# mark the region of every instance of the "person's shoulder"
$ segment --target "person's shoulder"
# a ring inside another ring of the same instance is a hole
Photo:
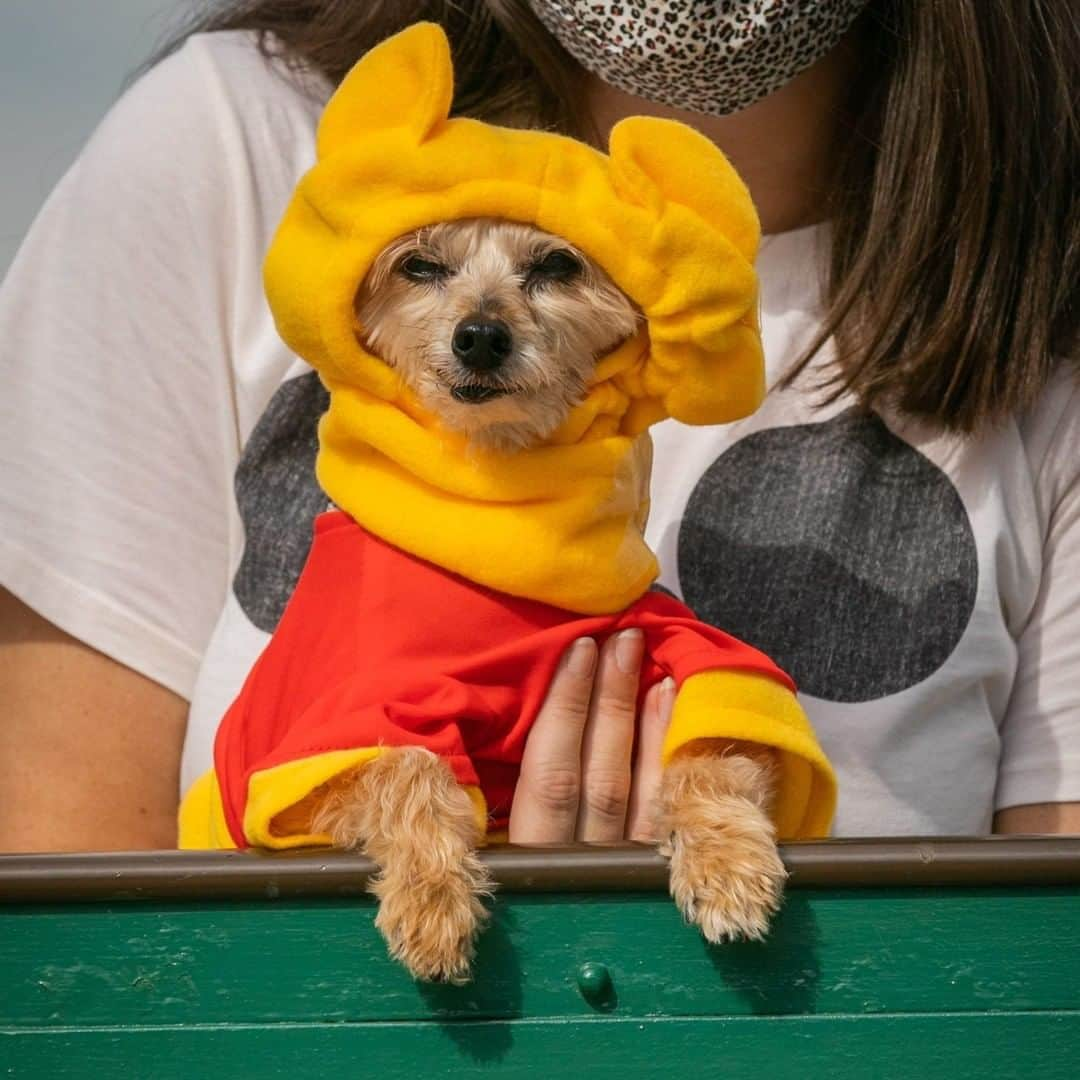
[[[1080,487],[1080,366],[1074,361],[1060,361],[1056,371],[1047,384],[1034,408],[1020,419],[1018,425],[1032,473],[1040,490],[1049,496],[1050,505],[1055,505],[1065,490]]]
[[[145,120],[148,129],[167,139],[194,137],[223,139],[241,129],[267,129],[278,139],[292,131],[303,138],[313,133],[317,119],[332,89],[326,79],[309,68],[286,61],[270,38],[263,43],[257,34],[242,30],[191,35],[179,48],[155,64],[130,87],[111,112],[103,128]]]
[[[307,117],[318,116],[334,88],[322,74],[299,61],[289,61],[276,39],[249,31],[236,30],[197,34],[190,36],[181,47],[152,70],[161,69],[163,76],[181,82],[190,81],[192,90],[226,99],[239,113],[251,110],[282,109]]]
[[[1062,438],[1080,434],[1080,364],[1062,360],[1044,388],[1034,408],[1020,419],[1020,428],[1025,442],[1030,445],[1048,447]],[[1073,439],[1073,448],[1078,445]]]
[[[261,46],[257,35],[245,32],[221,32],[194,35],[140,76],[111,108],[76,161],[74,182],[85,196],[124,205],[127,213],[137,215],[152,204],[155,216],[165,204],[207,223],[206,207],[232,205],[233,211],[248,218],[278,215],[298,179],[314,160],[315,129],[331,87],[318,75],[293,66]]]

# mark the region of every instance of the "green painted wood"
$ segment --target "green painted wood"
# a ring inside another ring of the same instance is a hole
[[[0,908],[0,1028],[226,1024],[329,1023],[497,1018],[595,1018],[1007,1012],[1080,1009],[1080,889],[1063,887],[1037,889],[792,891],[767,943],[708,947],[661,894],[506,895],[498,899],[493,924],[482,939],[474,983],[466,988],[417,986],[390,960],[372,924],[372,904],[340,900],[89,904]],[[611,993],[588,999],[578,986],[582,964],[604,964],[611,977]],[[1073,1034],[1073,1050],[1080,1063],[1080,1043]]]
[[[507,1080],[588,1076],[590,1080],[629,1080],[683,1076],[729,1080],[956,1080],[1077,1080],[1080,1013],[933,1014],[661,1020],[600,1018],[591,1020],[251,1026],[77,1030],[36,1029],[0,1035],[0,1074],[22,1080],[137,1078],[141,1080],[302,1080],[309,1077],[376,1077],[380,1080],[497,1077]]]

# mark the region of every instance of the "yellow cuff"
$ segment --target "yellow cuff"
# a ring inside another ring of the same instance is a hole
[[[300,804],[318,788],[340,775],[374,759],[381,751],[378,746],[359,749],[332,751],[284,763],[252,774],[249,780],[246,805],[243,816],[243,830],[247,842],[254,846],[275,849],[331,845],[329,835],[307,831],[306,814],[295,815],[296,825],[274,820]]]
[[[665,766],[679,749],[697,739],[730,739],[750,742],[779,750],[778,792],[773,814],[780,840],[826,837],[836,808],[836,775],[818,743],[809,722],[796,697],[781,684],[764,675],[730,670],[712,670],[693,675],[680,688],[661,755]]]

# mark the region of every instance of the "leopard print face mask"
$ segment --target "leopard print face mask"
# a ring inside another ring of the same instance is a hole
[[[603,81],[625,91],[656,102],[707,114],[723,115],[743,109],[776,90],[828,52],[846,32],[868,0],[613,0],[528,0],[538,17],[580,64]]]

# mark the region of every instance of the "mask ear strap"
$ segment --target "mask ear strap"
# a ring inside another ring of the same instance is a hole
[[[327,105],[319,125],[317,136],[317,155],[322,159],[362,137],[363,133],[400,129],[418,145],[448,117],[453,95],[453,72],[449,43],[443,30],[435,23],[418,23],[373,48],[353,67]]]

